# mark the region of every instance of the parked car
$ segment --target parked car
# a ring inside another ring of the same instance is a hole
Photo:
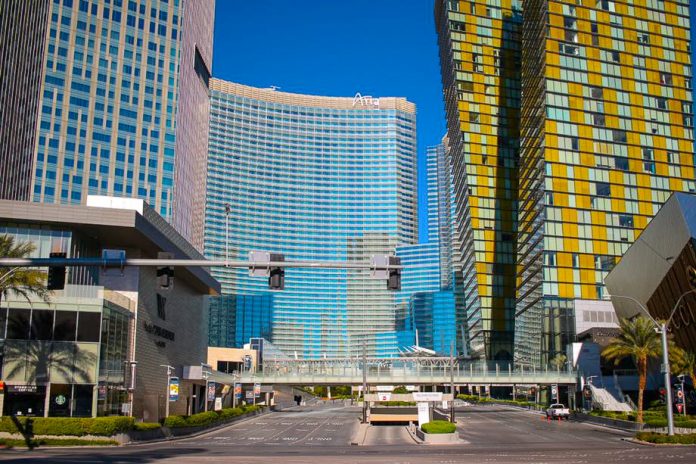
[[[557,403],[551,405],[546,411],[547,418],[559,418],[568,419],[570,416],[570,411],[563,404]]]

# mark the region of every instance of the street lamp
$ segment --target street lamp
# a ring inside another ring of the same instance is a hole
[[[124,360],[124,366],[127,372],[124,372],[124,379],[128,374],[128,380],[129,380],[127,388],[129,408],[128,412],[128,416],[131,417],[133,416],[133,407],[135,386],[137,361],[131,360]]]
[[[167,368],[167,382],[165,400],[165,418],[169,416],[170,389],[171,378],[171,374],[175,369],[174,367],[169,365],[164,364],[159,366]]]
[[[656,332],[660,333],[661,337],[663,352],[663,365],[664,379],[666,394],[666,404],[668,427],[668,435],[674,436],[674,421],[672,407],[672,399],[671,378],[669,362],[669,358],[667,334],[668,327],[682,300],[687,295],[696,292],[695,288],[682,294],[678,299],[670,313],[666,322],[659,322],[654,319],[644,305],[633,297],[620,295],[611,295],[612,297],[628,299],[637,304],[654,324]]]
[[[209,376],[211,372],[207,369],[210,369],[212,367],[210,365],[205,363],[201,363],[202,371],[202,376],[205,381],[205,391],[204,396],[205,400],[204,405],[204,411],[207,412],[208,410],[208,403],[209,399],[208,397],[209,381],[208,383]]]

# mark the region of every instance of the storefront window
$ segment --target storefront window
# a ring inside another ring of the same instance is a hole
[[[101,313],[95,312],[86,312],[80,311],[78,319],[77,341],[95,342],[99,342],[101,319]]]
[[[71,389],[72,391],[71,385],[65,384],[51,384],[50,389],[49,416],[54,417],[69,417],[70,415]]]
[[[24,340],[28,338],[29,332],[29,322],[30,310],[24,309],[10,308],[8,313],[7,334],[7,339],[15,339]]]
[[[33,340],[51,340],[53,334],[54,310],[35,310],[32,311],[31,320],[30,338]]]
[[[56,311],[55,318],[54,340],[59,341],[74,341],[76,336],[77,318],[77,312],[73,311]]]

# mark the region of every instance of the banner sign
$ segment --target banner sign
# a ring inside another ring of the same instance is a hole
[[[261,390],[261,384],[259,383],[255,383],[253,389],[253,393],[255,398],[257,398],[260,396]]]
[[[429,401],[441,402],[443,396],[442,392],[415,392],[412,393],[414,401],[418,402]]]
[[[237,399],[241,399],[242,397],[242,385],[238,383],[234,384],[234,397]]]
[[[169,387],[169,401],[171,402],[178,401],[179,397],[179,378],[177,377],[172,377],[170,378]]]
[[[207,399],[208,401],[212,401],[215,400],[216,385],[215,382],[209,382],[208,384]]]
[[[221,397],[217,397],[215,398],[214,409],[215,411],[219,411],[222,410],[222,399]]]

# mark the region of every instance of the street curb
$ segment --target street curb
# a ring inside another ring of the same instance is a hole
[[[360,423],[356,432],[350,444],[353,446],[362,446],[366,438],[368,428],[370,427],[370,423]]]
[[[655,447],[657,446],[657,444],[643,441],[635,438],[622,438],[621,440],[623,441],[630,442],[630,443],[644,446]]]

